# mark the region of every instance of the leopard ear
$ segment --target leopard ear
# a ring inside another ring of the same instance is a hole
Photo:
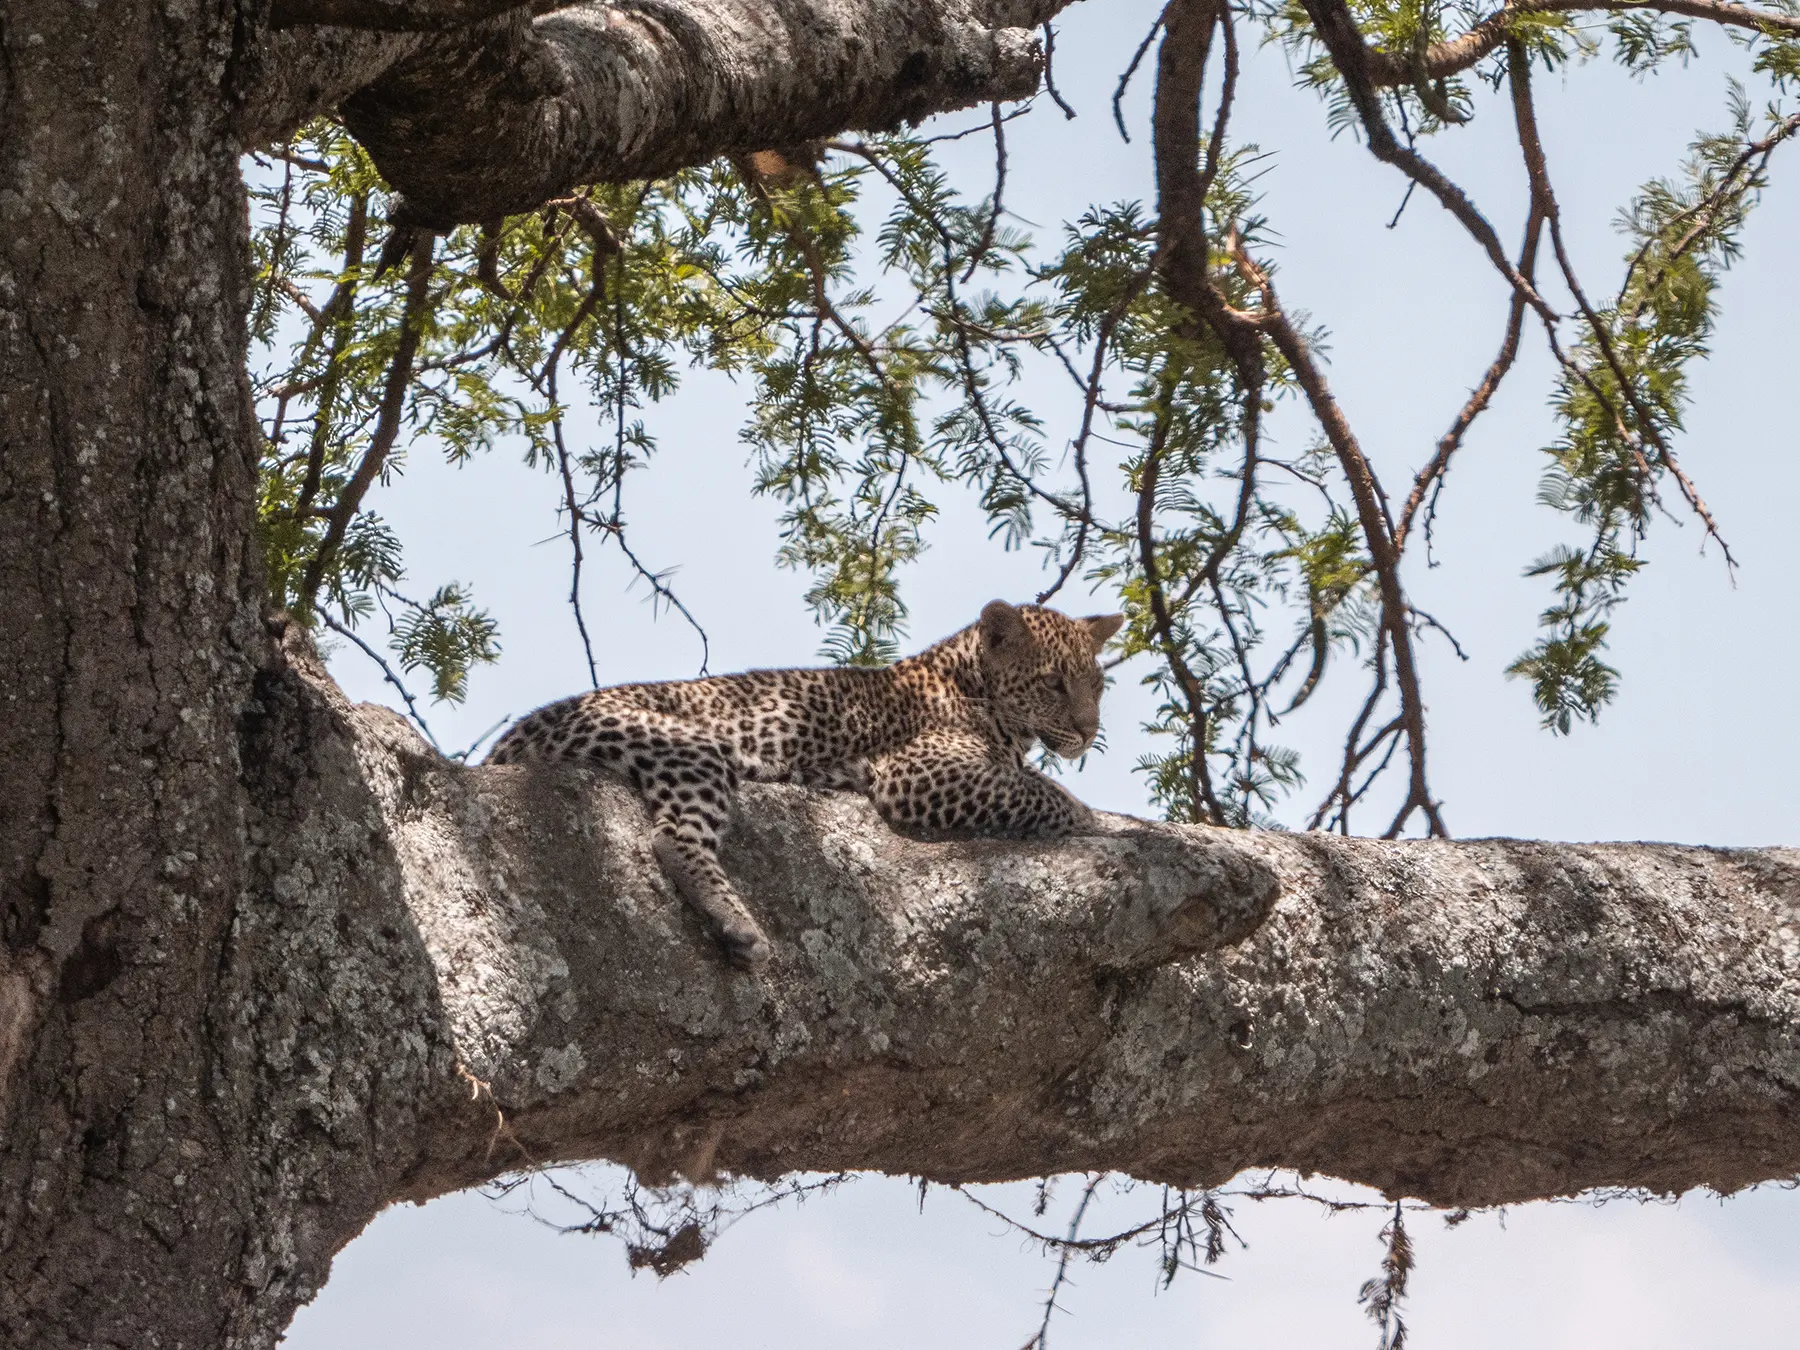
[[[1121,613],[1106,615],[1090,616],[1080,620],[1089,630],[1096,654],[1103,649],[1107,641],[1115,635],[1123,625],[1125,616]]]
[[[992,653],[1012,654],[1027,647],[1030,642],[1030,635],[1020,611],[1012,605],[1002,600],[995,600],[988,603],[981,611],[979,626],[983,648]]]

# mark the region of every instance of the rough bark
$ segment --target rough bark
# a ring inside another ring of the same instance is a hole
[[[1043,67],[1036,30],[1070,0],[633,0],[623,4],[594,0],[533,18],[526,9],[438,34],[365,33],[330,27],[268,34],[244,118],[251,141],[279,137],[302,117],[339,103],[348,125],[405,198],[415,223],[440,228],[526,210],[579,184],[657,176],[726,153],[793,145],[848,129],[884,129],[937,112],[1034,93]]]
[[[1200,1187],[1257,1165],[1321,1171],[1448,1206],[1496,1204],[1606,1185],[1730,1189],[1800,1168],[1800,852],[1490,841],[1404,843],[1168,826],[1108,816],[1103,834],[1056,843],[928,842],[895,836],[859,797],[751,786],[726,861],[780,949],[766,978],[730,970],[656,870],[643,813],[623,786],[555,766],[462,770],[431,754],[397,715],[367,705],[335,711],[378,798],[407,910],[429,955],[453,1053],[504,1109],[513,1138],[501,1146],[459,1110],[411,1175],[417,1196],[479,1181],[523,1159],[620,1158],[650,1176],[868,1168],[945,1180],[997,1180],[1092,1168]]]
[[[135,1301],[152,1298],[169,1344],[204,1345],[197,1314],[165,1299],[200,1259],[244,1276],[259,1223],[256,1174],[232,1161],[238,1122],[208,1110],[210,1000],[244,874],[243,797],[234,772],[236,727],[250,684],[254,581],[248,541],[256,445],[244,374],[245,231],[225,98],[234,78],[231,8],[198,2],[184,9],[10,3],[0,21],[0,665],[0,889],[6,923],[0,966],[0,1344],[147,1343]]]
[[[612,1156],[654,1175],[861,1166],[960,1180],[1102,1166],[1197,1184],[1255,1162],[1316,1168],[1449,1204],[1518,1199],[1603,1183],[1729,1186],[1798,1170],[1800,856],[1635,846],[1409,845],[1175,829],[1116,819],[1106,834],[1057,844],[927,843],[892,836],[857,799],[751,788],[727,862],[782,947],[766,977],[732,973],[653,867],[639,808],[619,786],[566,770],[463,770],[433,757],[389,714],[347,706],[293,637],[265,627],[251,530],[256,439],[244,376],[247,237],[235,153],[272,87],[319,98],[332,80],[275,68],[257,13],[217,1],[122,9],[15,0],[0,20],[0,1106],[0,1345],[269,1346],[344,1242],[380,1209],[534,1161]],[[334,35],[358,80],[437,37]],[[714,104],[669,104],[726,137]],[[989,6],[990,33],[1037,13]],[[681,143],[698,159],[731,145],[696,135]]]

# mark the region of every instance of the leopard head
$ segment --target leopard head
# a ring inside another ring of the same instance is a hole
[[[1073,618],[1042,606],[1015,606],[996,599],[983,608],[978,626],[980,662],[984,684],[992,709],[1005,729],[1037,738],[1058,756],[1077,758],[1092,745],[1099,728],[1099,702],[1105,682],[1096,656],[1124,622],[1121,614]]]

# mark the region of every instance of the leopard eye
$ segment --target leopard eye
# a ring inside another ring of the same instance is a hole
[[[1045,689],[1053,693],[1067,695],[1067,684],[1063,675],[1058,672],[1050,672],[1041,677],[1041,683]]]

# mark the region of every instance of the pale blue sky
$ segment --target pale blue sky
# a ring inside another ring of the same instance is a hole
[[[1442,501],[1435,571],[1412,562],[1413,598],[1454,628],[1471,661],[1428,642],[1424,661],[1435,787],[1457,834],[1794,844],[1800,804],[1800,714],[1795,708],[1800,572],[1791,562],[1793,503],[1799,500],[1800,149],[1788,148],[1746,237],[1747,259],[1726,279],[1716,357],[1694,376],[1695,405],[1681,450],[1743,563],[1734,585],[1696,527],[1658,523],[1612,650],[1625,686],[1601,726],[1560,741],[1539,732],[1527,690],[1500,672],[1530,642],[1547,590],[1519,570],[1572,527],[1535,505],[1549,364],[1534,334],[1497,405],[1471,436]],[[340,1256],[332,1282],[287,1338],[294,1350],[630,1347],[1019,1345],[1051,1268],[956,1197],[935,1192],[920,1215],[909,1183],[868,1179],[798,1210],[752,1215],[694,1269],[663,1283],[632,1276],[608,1240],[561,1237],[474,1194],[388,1211]],[[1345,135],[1332,142],[1318,100],[1292,87],[1280,52],[1249,52],[1235,134],[1278,152],[1260,186],[1278,239],[1283,298],[1332,330],[1330,377],[1359,434],[1392,487],[1420,464],[1497,347],[1506,296],[1463,232],[1421,193],[1389,232],[1404,183]],[[1791,1347],[1800,1315],[1800,1199],[1765,1190],[1724,1204],[1697,1194],[1674,1206],[1525,1206],[1448,1231],[1431,1216],[1413,1222],[1421,1256],[1410,1317],[1417,1347]],[[586,675],[566,605],[566,554],[554,536],[555,485],[502,454],[450,471],[423,447],[372,504],[400,528],[420,587],[463,578],[502,621],[506,660],[475,675],[466,707],[432,713],[445,744],[464,744],[500,718],[582,687]],[[1250,1348],[1372,1346],[1354,1291],[1378,1263],[1378,1215],[1319,1216],[1290,1204],[1238,1211],[1252,1250],[1227,1258],[1224,1282],[1190,1277],[1158,1296],[1147,1253],[1080,1270],[1052,1342],[1061,1350],[1139,1343]],[[721,378],[693,376],[681,397],[647,415],[664,448],[659,462],[627,488],[634,544],[655,566],[680,564],[675,583],[710,632],[713,670],[812,662],[821,637],[800,602],[804,579],[773,568],[775,505],[748,497],[736,392]],[[1674,169],[1695,129],[1724,126],[1725,75],[1743,62],[1728,42],[1702,30],[1700,59],[1640,83],[1605,65],[1538,79],[1548,152],[1574,251],[1594,292],[1617,283],[1620,246],[1610,221],[1638,182]],[[1149,195],[1145,138],[1121,145],[1106,106],[1116,74],[1156,11],[1153,2],[1075,5],[1060,26],[1058,82],[1083,115],[1068,126],[1048,103],[1011,129],[1010,207],[1046,236],[1090,201]],[[951,503],[907,584],[916,646],[964,625],[994,595],[1025,599],[1040,586],[1037,554],[1001,554],[965,503]],[[699,646],[678,618],[655,619],[613,554],[599,553],[585,593],[602,681],[692,675]],[[1426,147],[1484,206],[1510,245],[1523,218],[1524,188],[1505,107],[1486,97],[1475,126]],[[1125,670],[1105,709],[1111,748],[1072,781],[1097,806],[1142,812],[1143,695]],[[1301,748],[1328,753],[1341,729],[1348,686],[1287,728]],[[333,668],[355,697],[386,699],[379,678],[348,653]],[[976,196],[990,151],[973,138],[958,150]]]

